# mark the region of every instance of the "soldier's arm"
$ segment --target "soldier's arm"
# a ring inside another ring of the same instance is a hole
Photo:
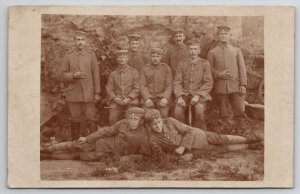
[[[70,72],[69,63],[69,57],[70,56],[66,55],[63,60],[62,63],[61,69],[61,73],[62,81],[65,82],[72,82],[74,78],[73,77],[74,72]]]
[[[93,77],[94,93],[96,94],[98,93],[99,94],[101,93],[100,82],[99,68],[97,60],[95,55],[93,52],[92,61],[92,73]]]
[[[214,80],[218,79],[220,72],[215,69],[215,62],[214,55],[212,51],[209,51],[207,58],[208,62],[209,61],[211,68],[212,75]]]
[[[183,63],[179,62],[175,78],[173,83],[174,87],[174,91],[175,95],[177,98],[183,95],[182,88],[183,75],[182,68],[182,64]]]
[[[205,98],[207,97],[205,96],[208,96],[213,87],[213,80],[212,75],[211,68],[209,64],[209,62],[205,62],[204,72],[203,73],[203,77],[202,79],[203,83],[201,87],[200,87],[198,91],[196,91],[196,94]]]
[[[101,138],[107,137],[114,136],[118,133],[118,129],[120,126],[122,122],[123,121],[119,121],[113,125],[109,127],[104,127],[100,128],[95,132],[91,134],[86,137],[88,143],[92,143],[96,141]]]
[[[139,76],[137,70],[134,69],[133,74],[133,80],[134,84],[133,82],[133,87],[129,95],[127,96],[130,97],[132,99],[134,99],[138,97],[139,93]]]
[[[141,71],[140,80],[140,91],[143,98],[146,99],[151,98],[152,96],[149,91],[147,84],[147,81],[145,73],[145,69],[143,69],[142,73]]]
[[[247,76],[246,69],[243,56],[241,51],[238,47],[237,50],[237,59],[239,74],[240,86],[246,86],[247,84]]]
[[[107,96],[110,103],[116,96],[115,92],[114,79],[114,72],[111,72],[109,76],[108,81],[106,86]]]
[[[165,90],[162,95],[162,97],[169,99],[170,99],[170,98],[172,94],[173,89],[173,85],[172,83],[173,81],[172,74],[171,70],[169,66],[167,66],[166,69],[167,72],[166,77],[166,81],[165,79],[166,86]]]
[[[169,120],[176,130],[178,130],[178,132],[182,134],[182,139],[180,145],[181,146],[185,148],[190,150],[195,136],[194,133],[193,129],[189,126],[175,119],[171,118],[169,118]]]

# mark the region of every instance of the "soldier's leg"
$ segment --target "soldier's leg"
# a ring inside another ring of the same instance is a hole
[[[201,104],[200,102],[195,105],[195,119],[194,124],[196,128],[199,128],[206,131],[207,130],[205,121],[205,117],[204,113],[207,105],[206,106],[206,102],[202,103]]]
[[[110,125],[112,125],[116,123],[118,121],[122,119],[122,117],[123,107],[116,104],[117,103],[112,102],[110,105],[109,114],[109,121]]]
[[[227,135],[219,134],[212,132],[207,132],[206,130],[206,136],[209,144],[214,145],[227,145],[240,144],[244,144],[256,142],[264,140],[263,139],[263,137],[257,134],[251,135],[253,136],[246,137],[234,135]]]
[[[96,112],[96,108],[94,103],[84,103],[84,112],[87,119],[88,128],[87,131],[87,135],[88,135],[96,131],[97,131],[97,125]]]
[[[95,144],[93,143],[94,144],[87,143],[79,144],[75,141],[71,141],[67,142],[63,142],[55,144],[45,147],[41,147],[41,152],[51,153],[56,152],[72,152],[87,151],[94,150],[95,148]]]
[[[44,154],[46,153],[41,153],[40,158],[40,160],[50,160],[48,159],[57,160],[78,160],[79,158],[79,153],[74,152],[72,153],[48,153]]]
[[[245,99],[245,95],[241,95],[238,93],[234,93],[229,95],[229,99],[234,115],[238,117],[245,117],[245,112],[244,114],[245,108],[245,102],[244,104]]]
[[[229,104],[228,95],[224,94],[220,94],[218,95],[220,106],[220,113],[221,117],[228,117],[230,116],[228,108],[229,108],[228,106]]]
[[[80,160],[85,161],[99,161],[100,158],[106,154],[102,152],[98,152],[94,151],[92,152],[81,152],[79,156]]]
[[[67,103],[71,116],[71,120],[70,118],[71,124],[71,139],[73,140],[77,140],[79,138],[80,134],[80,121],[82,113],[82,107],[80,102],[69,102]]]
[[[185,117],[184,113],[186,109],[186,107],[182,107],[176,104],[175,106],[174,117],[176,119],[184,123],[185,123]]]

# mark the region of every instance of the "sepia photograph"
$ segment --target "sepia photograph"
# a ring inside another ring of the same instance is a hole
[[[264,16],[184,16],[68,15],[42,14],[41,19],[41,74],[40,173],[42,180],[91,180],[95,179],[112,180],[179,180],[234,181],[262,181],[264,176]]]
[[[294,7],[232,6],[130,6],[108,7],[48,6],[15,6],[9,8],[9,61],[8,150],[8,185],[12,188],[191,188],[257,188],[282,187],[289,188],[293,186],[293,169],[294,51]]]

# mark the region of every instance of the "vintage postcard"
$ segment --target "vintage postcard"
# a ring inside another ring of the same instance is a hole
[[[294,79],[294,8],[276,6],[92,6],[11,6],[9,10],[9,58],[8,153],[8,187],[13,188],[200,188],[293,188]]]

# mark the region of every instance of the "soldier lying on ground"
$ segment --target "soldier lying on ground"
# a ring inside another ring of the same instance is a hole
[[[41,147],[41,159],[77,159],[85,161],[95,161],[100,159],[102,155],[109,154],[116,154],[120,155],[135,154],[142,154],[147,155],[148,147],[148,136],[145,129],[143,124],[144,120],[144,109],[136,107],[132,107],[127,110],[126,118],[109,127],[98,128],[98,131],[91,134],[86,137],[81,137],[76,141],[68,142],[64,142],[52,145],[48,147]]]
[[[188,160],[192,159],[193,155],[197,156],[205,151],[210,150],[220,149],[231,151],[245,149],[249,147],[250,143],[259,142],[263,140],[261,136],[257,134],[247,137],[232,135],[224,135],[206,131],[197,128],[191,127],[175,119],[170,117],[165,119],[162,119],[159,111],[155,109],[150,109],[146,111],[145,118],[146,124],[151,130],[151,134],[149,139],[151,148],[155,150],[160,149],[165,152],[174,152],[180,155],[187,153],[186,158]]]

